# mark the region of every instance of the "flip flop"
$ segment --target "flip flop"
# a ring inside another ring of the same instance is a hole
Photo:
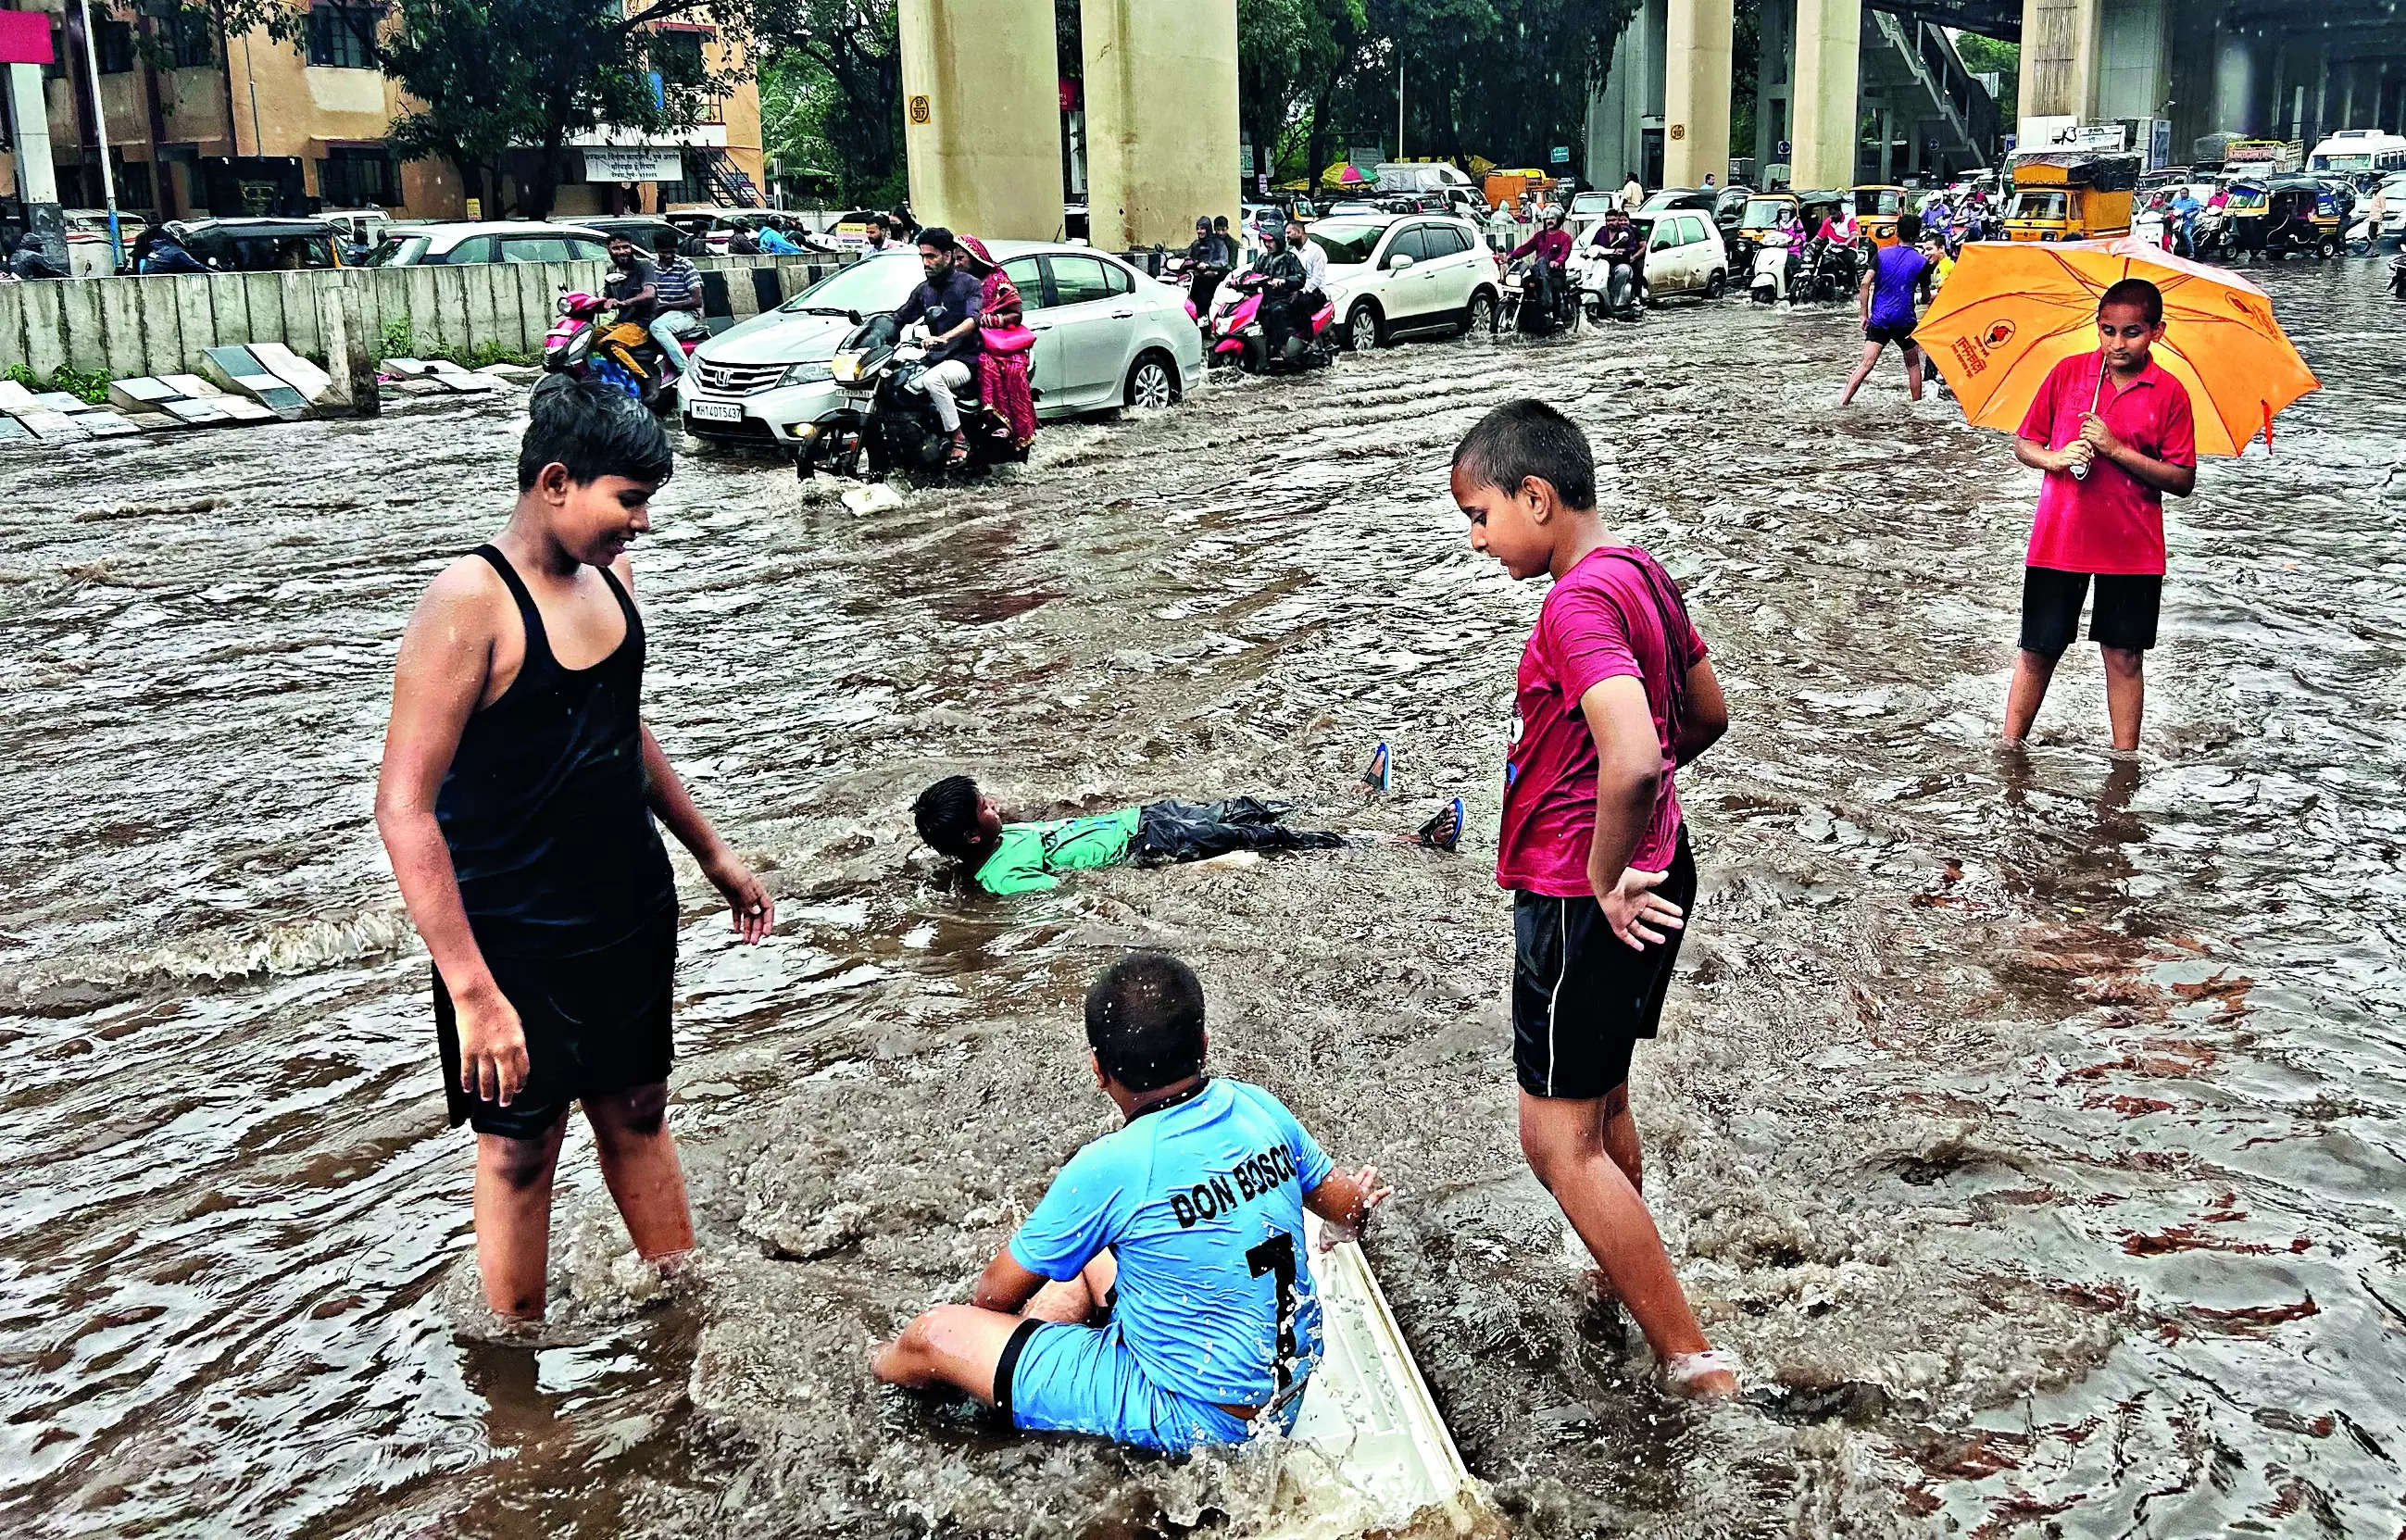
[[[1424,845],[1447,853],[1457,852],[1464,831],[1466,815],[1463,799],[1457,797],[1452,798],[1419,830],[1418,838]]]
[[[1393,787],[1392,754],[1388,743],[1382,740],[1375,747],[1367,767],[1360,778],[1363,784],[1375,795],[1385,795],[1391,792]]]

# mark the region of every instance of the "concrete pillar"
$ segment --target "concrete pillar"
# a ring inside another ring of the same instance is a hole
[[[2085,121],[2095,117],[2098,77],[2101,0],[2023,0],[2018,111],[2024,117],[2070,116]]]
[[[1063,234],[1062,159],[1054,9],[1048,0],[900,0],[899,10],[905,144],[913,211],[922,222],[993,238],[1054,239]]]
[[[1797,0],[1790,185],[1801,190],[1854,186],[1858,155],[1861,0]]]
[[[1783,0],[1762,0],[1759,15],[1759,52],[1755,111],[1756,134],[1751,153],[1756,162],[1755,186],[1768,186],[1764,167],[1780,159],[1776,150],[1780,141],[1790,138],[1794,75],[1790,48],[1795,23],[1792,6]]]
[[[1660,44],[1664,25],[1663,0],[1639,5],[1617,39],[1605,81],[1590,101],[1587,179],[1598,187],[1617,188],[1631,175],[1646,180],[1645,120],[1655,111],[1663,81],[1663,61]]]
[[[1196,215],[1225,215],[1234,226],[1240,211],[1236,0],[1082,0],[1090,226],[1093,245],[1113,250],[1187,244]]]
[[[1708,173],[1721,185],[1728,177],[1733,34],[1733,0],[1670,0],[1666,27],[1663,186],[1699,187]]]
[[[2252,135],[2261,131],[2262,118],[2257,108],[2256,51],[2247,36],[2232,32],[2219,36],[2215,77],[2215,123],[2208,133],[2233,132]]]

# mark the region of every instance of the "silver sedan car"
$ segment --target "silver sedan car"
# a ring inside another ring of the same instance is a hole
[[[997,240],[989,247],[1021,294],[1027,326],[1037,333],[1031,366],[1040,418],[1052,418],[1119,407],[1166,408],[1203,374],[1200,332],[1185,311],[1182,291],[1153,280],[1118,259],[1084,247]],[[678,387],[684,429],[703,439],[791,446],[806,428],[847,408],[848,397],[829,377],[830,361],[843,341],[865,318],[899,308],[923,276],[915,248],[865,259],[837,271],[772,311],[744,320],[700,345]]]

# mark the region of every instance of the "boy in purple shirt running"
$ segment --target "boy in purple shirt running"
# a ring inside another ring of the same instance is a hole
[[[1931,272],[1930,261],[1916,247],[1922,232],[1918,215],[1907,213],[1898,217],[1896,244],[1877,249],[1861,286],[1859,300],[1865,340],[1858,365],[1847,384],[1838,405],[1847,406],[1875,366],[1885,346],[1892,343],[1900,347],[1906,373],[1911,400],[1918,402],[1922,395],[1923,358],[1911,337],[1917,319],[1916,299],[1925,288]]]

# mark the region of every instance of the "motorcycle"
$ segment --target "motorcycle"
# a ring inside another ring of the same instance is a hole
[[[1536,258],[1524,258],[1503,276],[1503,296],[1497,309],[1494,329],[1497,332],[1515,331],[1531,335],[1546,335],[1570,329],[1578,313],[1579,299],[1577,284],[1567,273],[1553,288],[1551,307],[1532,304]]]
[[[969,459],[958,466],[948,463],[952,437],[942,427],[931,399],[914,384],[928,368],[926,332],[915,327],[907,338],[889,315],[870,317],[847,336],[830,361],[829,375],[846,392],[847,406],[805,428],[796,458],[797,478],[810,480],[821,466],[837,474],[878,482],[897,468],[928,479],[951,470],[984,470],[998,464],[1025,463],[1029,450],[1013,445],[1008,425],[980,400],[974,370],[968,383],[954,388]],[[1030,360],[1031,395],[1040,401],[1042,393],[1035,389]]]
[[[2406,250],[2402,250],[2392,258],[2388,269],[2388,286],[2392,294],[2399,299],[2406,299]]]
[[[1189,317],[1208,334],[1211,324],[1210,317],[1196,308],[1192,298],[1193,286],[1198,273],[1217,274],[1211,295],[1216,299],[1219,285],[1224,283],[1229,276],[1226,269],[1216,264],[1193,264],[1182,253],[1167,258],[1158,276],[1158,281],[1177,290],[1181,295]]]
[[[1237,297],[1219,309],[1210,330],[1207,362],[1213,367],[1234,364],[1248,374],[1299,373],[1331,364],[1336,355],[1334,304],[1324,299],[1302,328],[1291,331],[1281,356],[1272,356],[1260,314],[1263,299],[1261,292],[1231,282],[1223,289],[1224,293],[1233,288]]]
[[[1587,325],[1601,325],[1606,318],[1629,321],[1639,319],[1643,310],[1635,267],[1626,257],[1593,247],[1582,247],[1570,263],[1570,279],[1581,318]]]
[[[1832,241],[1817,241],[1802,254],[1799,270],[1790,273],[1790,293],[1798,303],[1835,303],[1852,294],[1861,279],[1855,248]]]
[[[1753,268],[1749,279],[1749,298],[1756,304],[1776,304],[1789,299],[1791,267],[1799,261],[1796,251],[1789,246],[1766,241],[1757,247]]]
[[[645,326],[632,322],[601,320],[603,312],[613,308],[613,301],[586,291],[563,289],[556,304],[557,318],[546,333],[542,354],[543,369],[581,378],[596,378],[626,392],[656,411],[670,405],[659,346]],[[680,367],[686,367],[701,338],[685,338]]]

